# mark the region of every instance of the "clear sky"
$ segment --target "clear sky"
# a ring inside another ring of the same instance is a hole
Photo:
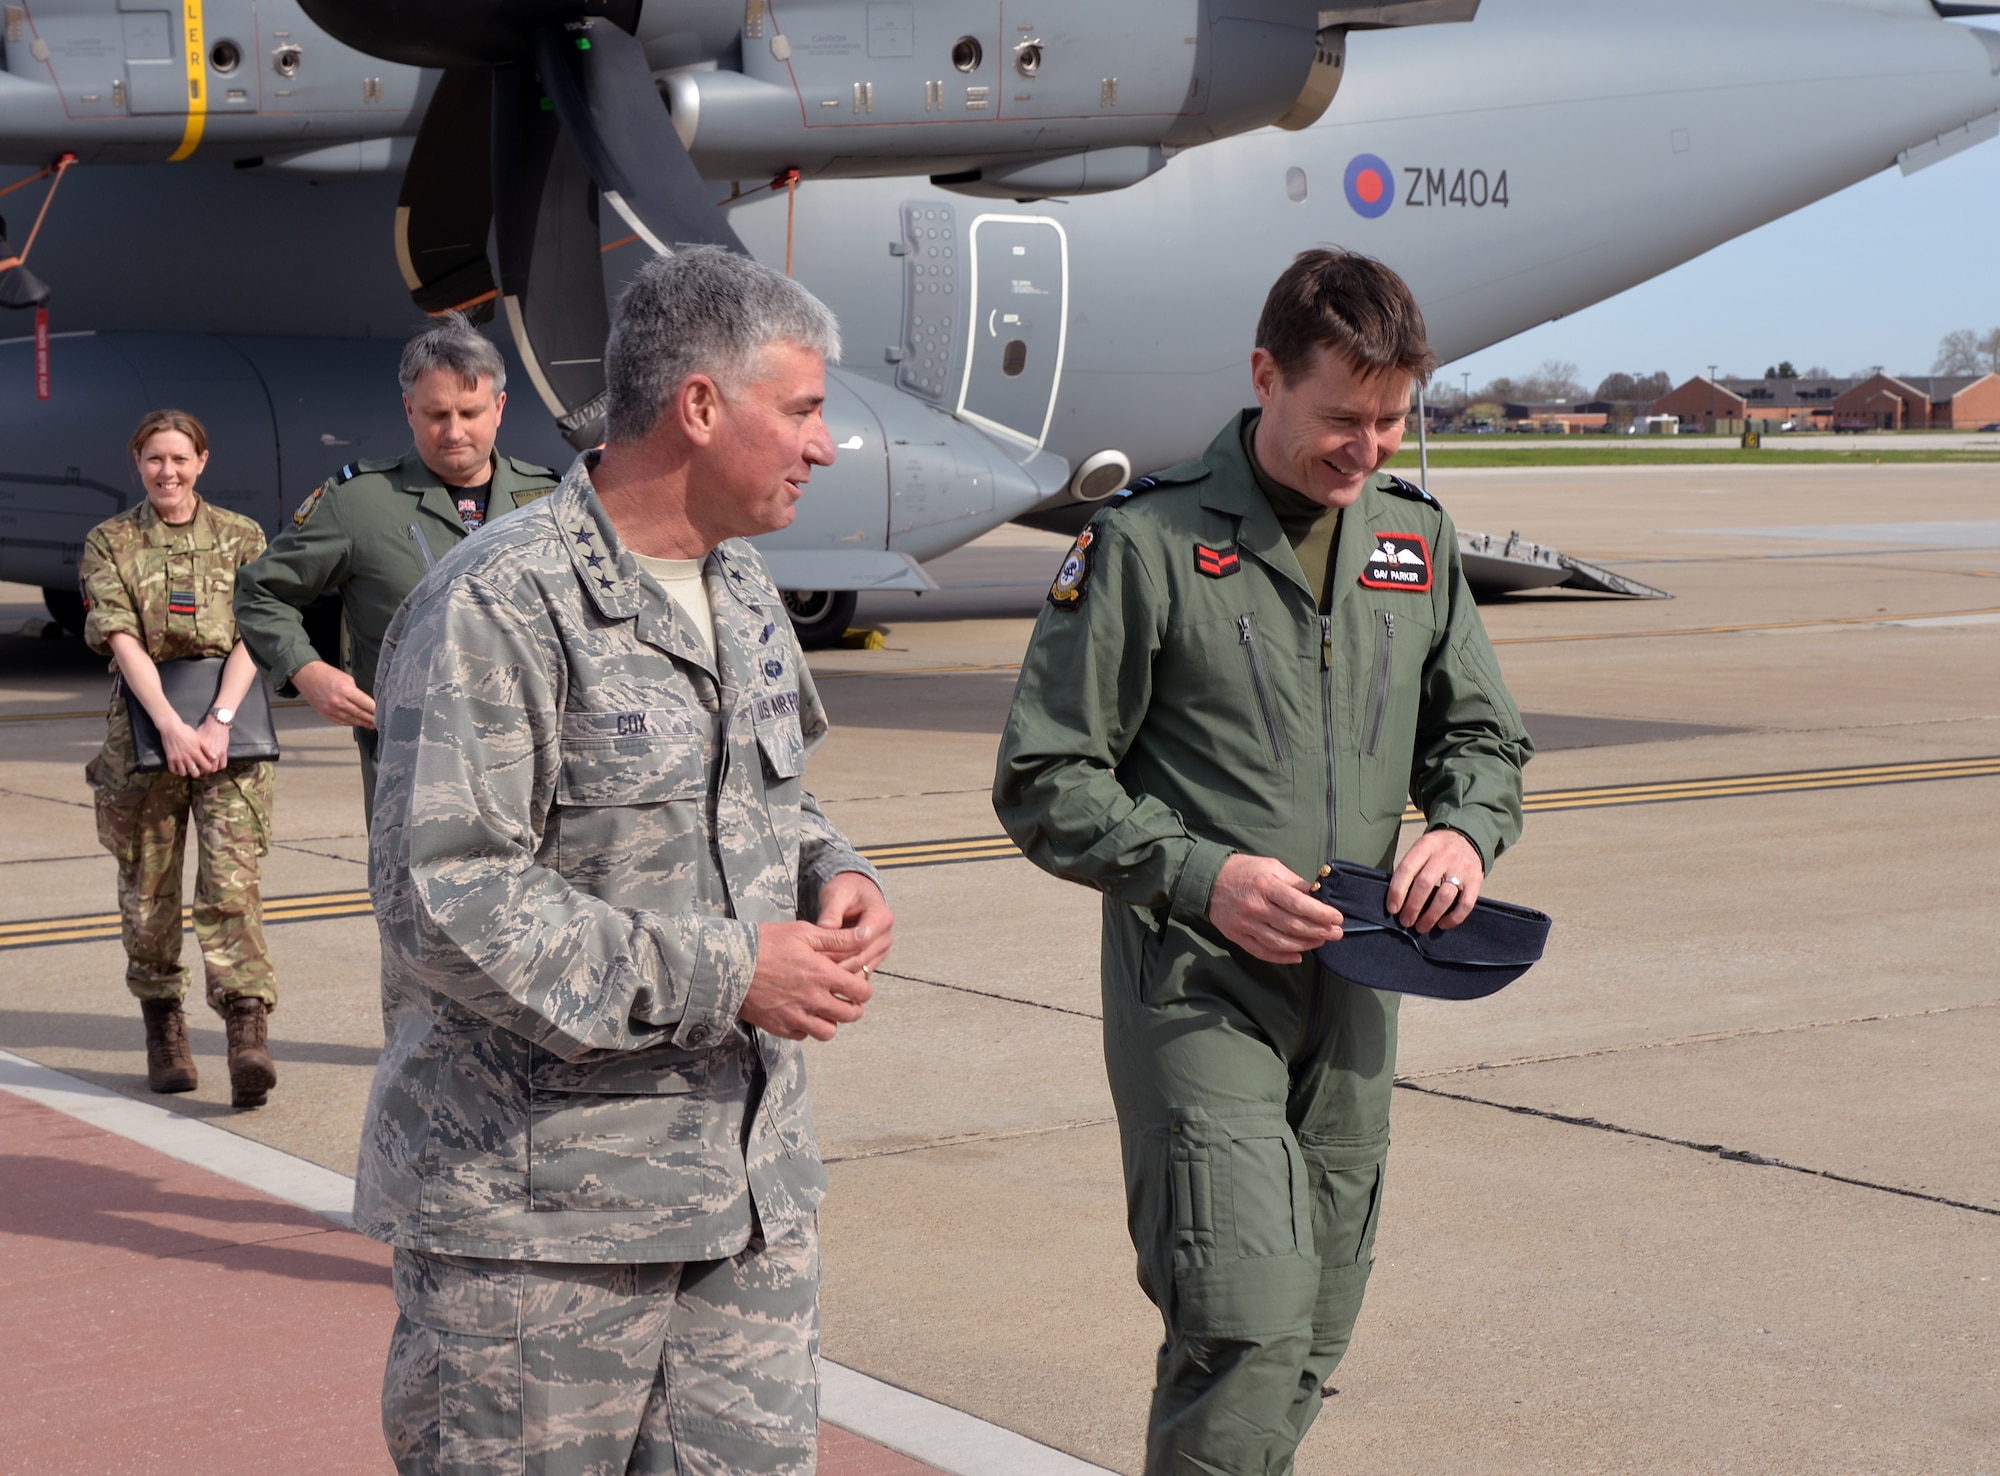
[[[1792,214],[1602,303],[1442,367],[1435,382],[1438,396],[1459,391],[1461,371],[1471,371],[1473,389],[1499,375],[1521,377],[1551,359],[1573,361],[1588,388],[1615,370],[1641,374],[1663,369],[1678,383],[1717,364],[1720,374],[1757,375],[1786,357],[1801,370],[1817,364],[1839,375],[1880,363],[1892,372],[1929,373],[1939,340],[1949,330],[2000,327],[2000,140],[1992,140],[1906,178],[1896,167]]]

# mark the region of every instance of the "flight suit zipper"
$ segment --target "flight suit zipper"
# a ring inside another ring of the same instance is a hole
[[[1333,638],[1331,617],[1323,614],[1320,618],[1321,646],[1321,684],[1323,739],[1326,768],[1326,829],[1321,861],[1330,862],[1337,852],[1337,818],[1335,794],[1336,767],[1333,713]],[[1300,1071],[1311,1059],[1320,1035],[1327,982],[1324,969],[1312,960],[1313,965]]]
[[[1275,709],[1259,656],[1254,633],[1252,615],[1245,614],[1238,617],[1241,640],[1247,657],[1253,684],[1274,760],[1281,764],[1285,761],[1285,754],[1277,722]]]
[[[1365,753],[1371,758],[1376,755],[1385,719],[1392,666],[1391,660],[1394,636],[1394,619],[1392,611],[1381,611],[1382,630],[1378,646],[1378,657],[1375,688],[1372,702]]]

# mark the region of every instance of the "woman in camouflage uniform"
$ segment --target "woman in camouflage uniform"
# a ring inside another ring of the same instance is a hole
[[[85,770],[95,797],[99,841],[115,856],[128,986],[141,1003],[146,1025],[148,1084],[155,1093],[189,1092],[198,1085],[182,1007],[189,977],[181,962],[181,869],[190,818],[199,846],[192,922],[204,962],[207,1001],[226,1021],[233,1106],[261,1107],[276,1078],[266,1039],[266,1014],[275,1002],[273,974],[260,922],[259,859],[268,850],[273,771],[270,760],[229,763],[229,723],[259,674],[237,631],[231,608],[237,570],[264,551],[264,534],[252,520],[206,503],[195,490],[209,453],[205,429],[186,412],[161,409],[143,418],[129,443],[147,500],[97,526],[88,535],[79,571],[86,605],[86,640],[93,650],[111,655],[116,674],[106,744]],[[199,726],[188,726],[165,700],[156,662],[227,656],[217,701]],[[161,772],[138,772],[125,699],[127,689],[158,726],[169,767]]]

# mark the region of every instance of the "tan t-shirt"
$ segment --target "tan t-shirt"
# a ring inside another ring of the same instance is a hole
[[[694,630],[701,641],[712,664],[716,656],[712,610],[702,575],[703,560],[655,558],[634,552],[633,556],[645,571],[659,584]]]

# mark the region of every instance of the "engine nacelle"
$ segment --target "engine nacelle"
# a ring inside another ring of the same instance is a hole
[[[1316,12],[1291,0],[1176,0],[1149,8],[1146,24],[1132,27],[1126,7],[1111,0],[1070,0],[1038,25],[1020,24],[985,0],[928,0],[924,3],[861,3],[857,0],[783,0],[768,7],[753,3],[737,68],[709,63],[664,74],[661,81],[678,133],[706,177],[761,182],[795,168],[812,175],[857,176],[917,170],[977,193],[1028,196],[1124,187],[1151,172],[1174,150],[1276,123],[1302,128],[1322,113],[1339,80],[1340,33],[1315,31]],[[1044,179],[1032,171],[1036,159],[1055,164]]]

